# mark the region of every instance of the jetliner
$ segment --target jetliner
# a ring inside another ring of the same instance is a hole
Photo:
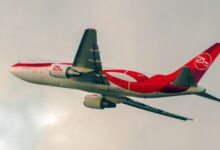
[[[220,50],[220,43],[215,44],[200,54],[172,73],[165,75],[159,74],[152,76],[148,76],[138,72],[129,70],[119,69],[111,69],[105,70],[102,66],[99,49],[97,43],[97,34],[95,29],[86,29],[84,33],[73,62],[63,62],[41,61],[21,61],[11,67],[11,72],[19,78],[32,83],[46,85],[82,90],[93,94],[86,95],[84,98],[84,106],[95,109],[115,108],[117,104],[124,104],[154,113],[186,121],[193,119],[167,112],[150,106],[132,99],[129,97],[146,98],[153,98],[174,96],[187,95],[191,95],[193,94],[217,101],[220,101],[220,99],[207,93],[205,88],[198,86],[198,83],[219,54]]]

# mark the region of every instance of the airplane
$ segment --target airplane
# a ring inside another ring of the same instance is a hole
[[[166,75],[158,74],[150,76],[135,71],[122,69],[103,69],[100,57],[100,54],[97,42],[97,33],[95,29],[90,28],[85,30],[74,60],[73,62],[34,61],[21,61],[11,67],[11,73],[21,79],[32,83],[67,88],[76,89],[92,93],[84,97],[84,105],[89,108],[98,109],[115,108],[117,104],[124,104],[154,113],[185,121],[193,119],[164,111],[134,100],[129,97],[144,98],[154,98],[195,94],[215,101],[220,101],[220,99],[206,92],[206,89],[198,85],[198,83],[211,65],[217,57],[220,51],[220,43],[215,44],[173,72]]]

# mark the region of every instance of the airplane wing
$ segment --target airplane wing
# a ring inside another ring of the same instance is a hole
[[[74,60],[73,63],[73,67],[86,68],[84,69],[91,70],[89,74],[85,75],[85,79],[86,78],[91,80],[88,82],[92,82],[100,84],[104,84],[108,85],[109,84],[107,80],[105,75],[102,72],[102,67],[99,50],[97,42],[97,38],[96,31],[95,29],[86,29],[84,33],[78,49]]]
[[[122,97],[122,99],[120,101],[124,104],[134,107],[148,111],[153,112],[151,113],[156,113],[162,115],[170,117],[177,119],[183,120],[185,121],[189,120],[193,120],[193,119],[178,115],[164,111],[160,109],[155,108],[145,104],[135,101],[127,97]]]

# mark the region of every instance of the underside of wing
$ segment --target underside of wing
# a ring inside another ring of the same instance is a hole
[[[73,63],[73,67],[75,67],[75,71],[76,70],[80,72],[82,70],[90,70],[89,73],[85,74],[82,75],[82,78],[86,79],[87,82],[91,82],[99,84],[104,84],[108,85],[109,84],[107,80],[105,75],[102,72],[102,65],[100,57],[100,54],[97,42],[97,34],[95,29],[86,29],[84,33],[78,49],[74,60]]]
[[[97,37],[96,30],[94,29],[86,29],[84,33],[81,41],[76,55],[73,64],[74,66],[78,66],[92,69],[97,71],[101,71],[102,69],[101,63],[98,46],[97,43]]]
[[[155,108],[145,104],[139,102],[131,99],[127,97],[105,97],[105,99],[110,101],[112,102],[121,103],[134,107],[147,111],[170,117],[177,119],[183,120],[185,121],[189,120],[193,120],[193,119],[182,116],[176,114],[170,113],[160,109]]]

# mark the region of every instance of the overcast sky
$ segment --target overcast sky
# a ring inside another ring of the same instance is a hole
[[[153,99],[136,99],[150,105],[175,113],[196,119],[194,122],[185,122],[147,112],[119,104],[116,109],[96,110],[88,109],[83,106],[83,97],[88,93],[75,90],[36,85],[25,82],[15,77],[9,72],[11,65],[23,59],[40,59],[72,61],[75,54],[85,28],[92,27],[98,30],[98,39],[103,65],[109,67],[130,69],[145,72],[168,73],[174,70],[199,53],[220,40],[220,1],[216,0],[209,1],[203,0],[113,0],[106,1],[102,0],[39,0],[35,1],[25,0],[0,0],[0,66],[1,70],[0,91],[0,150],[71,150],[75,149],[84,150],[140,150],[144,149],[161,150],[184,150],[191,149],[196,150],[219,149],[220,125],[220,103],[194,96],[188,96]],[[220,66],[219,59],[217,59],[200,83],[212,93],[220,97],[219,82]],[[55,121],[47,122],[52,117]]]

